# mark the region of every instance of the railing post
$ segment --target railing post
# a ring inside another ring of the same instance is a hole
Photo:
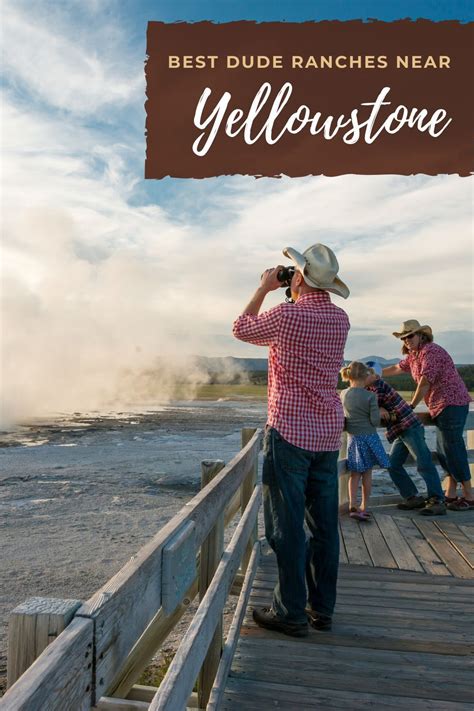
[[[200,601],[204,597],[222,557],[224,546],[224,515],[222,514],[217,520],[213,528],[202,545],[200,555],[199,584],[199,593]],[[198,678],[198,707],[204,709],[207,705],[219,664],[223,646],[223,624],[221,615]],[[203,461],[201,465],[201,488],[205,487],[225,466],[223,460]]]
[[[71,621],[77,609],[82,605],[82,601],[69,599],[68,600],[38,597],[33,597],[18,606],[12,611],[9,619],[8,638],[7,677],[7,688],[11,687],[23,673],[27,670],[46,648],[66,627]]]
[[[474,430],[467,430],[467,449],[470,450],[474,450]],[[474,463],[470,463],[469,466],[471,474],[471,482],[474,482]]]
[[[258,450],[256,450],[254,461],[252,467],[243,482],[241,488],[241,513],[243,513],[252,495],[257,482],[258,468]],[[240,570],[241,574],[245,574],[252,554],[253,546],[258,537],[258,520],[257,520],[251,534],[242,559]],[[257,430],[254,428],[243,428],[241,431],[241,440],[242,448],[246,446]]]

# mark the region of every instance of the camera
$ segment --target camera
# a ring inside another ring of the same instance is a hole
[[[295,272],[295,266],[287,266],[279,270],[277,274],[277,279],[280,283],[282,287],[289,287],[293,276]]]

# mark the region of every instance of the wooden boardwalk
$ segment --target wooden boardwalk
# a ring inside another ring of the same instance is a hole
[[[311,630],[308,638],[296,639],[258,628],[252,620],[252,608],[270,604],[277,573],[274,555],[264,548],[253,585],[249,604],[223,699],[222,709],[228,711],[280,709],[299,711],[319,709],[395,709],[402,705],[414,710],[462,711],[474,708],[473,663],[474,641],[474,568],[473,564],[474,532],[472,512],[438,517],[432,520],[386,506],[374,508],[374,520],[369,524],[359,524],[347,517],[341,516],[342,555],[336,607],[332,632],[324,633]]]
[[[340,518],[341,550],[340,557],[341,563],[360,565],[427,573],[434,576],[452,576],[463,579],[474,579],[474,515],[472,511],[462,512],[448,512],[448,515],[429,518],[421,516],[416,512],[404,512],[396,508],[395,504],[372,505],[373,521],[358,524],[344,514]]]

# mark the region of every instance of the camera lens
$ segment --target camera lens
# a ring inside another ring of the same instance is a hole
[[[291,266],[282,268],[278,271],[277,276],[278,281],[280,282],[282,287],[289,287],[293,276],[295,271],[295,267]]]

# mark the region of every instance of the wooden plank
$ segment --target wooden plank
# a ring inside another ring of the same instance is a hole
[[[443,615],[439,614],[433,614],[433,610],[439,610],[446,609],[445,603],[423,601],[423,607],[417,607],[416,612],[416,619],[425,621],[430,627],[430,623],[436,624],[441,616],[442,618],[442,624],[450,625],[450,629],[454,628],[458,625],[474,623],[474,612],[466,612],[466,606],[464,603],[459,605],[459,609],[455,610],[447,610]],[[404,620],[406,625],[407,617],[410,616],[407,610],[413,609],[413,604],[409,601],[406,605],[404,601],[398,602],[396,598],[389,601],[386,597],[380,600],[380,605],[370,604],[370,613],[375,617],[386,615],[387,619],[399,617]],[[354,596],[344,598],[340,596],[337,601],[335,610],[335,614],[344,613],[352,613],[362,615],[367,611],[367,606],[364,600],[358,602],[354,600]],[[462,612],[462,617],[460,617],[460,612]]]
[[[340,545],[339,562],[347,564],[349,562],[347,554],[344,540],[340,524],[339,522],[339,535]]]
[[[101,697],[95,706],[90,711],[148,711],[150,703],[136,700],[122,699],[110,697]]]
[[[460,529],[468,539],[472,542],[474,542],[474,526],[470,525],[462,524],[458,524],[458,525]]]
[[[368,603],[373,608],[408,610],[420,607],[427,612],[431,612],[433,617],[441,616],[447,608],[459,618],[459,616],[464,617],[466,609],[466,603],[447,603],[446,600],[434,600],[425,597],[422,601],[418,596],[405,597],[401,598],[394,593],[392,597],[371,597]],[[337,599],[337,605],[350,605],[354,598],[353,594],[346,595],[340,594]]]
[[[434,587],[429,581],[425,583],[417,581],[399,581],[397,577],[392,580],[384,580],[370,579],[365,581],[360,579],[342,578],[339,584],[342,591],[351,588],[356,588],[362,590],[369,587],[372,592],[377,591],[396,591],[412,593],[419,593],[423,594],[427,592],[436,591],[436,595],[441,597],[445,596],[454,601],[467,601],[471,599],[473,585],[465,586],[457,586],[455,579],[445,577],[443,583],[438,584]]]
[[[232,539],[223,556],[216,573],[208,589],[188,630],[181,641],[180,645],[157,694],[150,705],[150,711],[175,711],[184,707],[191,691],[214,632],[218,618],[224,606],[227,595],[255,523],[261,501],[261,485],[257,485],[244,514],[239,523]]]
[[[399,709],[402,702],[404,707],[414,711],[450,711],[472,711],[472,703],[429,700],[429,706],[425,700],[397,695],[393,696],[375,693],[359,693],[355,694],[345,691],[329,690],[318,688],[312,686],[282,685],[275,682],[259,682],[229,678],[222,706],[222,711],[234,711],[245,709],[245,711],[264,711],[271,708],[276,708],[286,711],[302,710],[307,711],[332,708],[343,709],[347,711],[362,711],[369,708],[377,710],[384,708],[392,708]]]
[[[439,584],[434,587],[428,583],[420,583],[417,581],[400,581],[396,578],[392,580],[354,579],[341,578],[338,582],[338,591],[341,593],[347,592],[357,594],[359,596],[365,592],[368,594],[403,593],[407,593],[412,597],[415,595],[431,595],[434,591],[438,599],[447,599],[467,603],[472,599],[472,591],[474,585],[460,587],[451,583],[445,578],[445,584]],[[266,580],[264,581],[255,579],[254,584],[254,590],[272,590],[274,585],[273,580]]]
[[[396,569],[398,566],[387,545],[376,522],[371,520],[367,525],[361,524],[360,529],[373,563],[375,567],[391,568]]]
[[[241,487],[241,513],[243,514],[257,483],[258,469],[258,451],[255,453],[253,465],[244,480]],[[240,572],[244,574],[248,566],[254,545],[258,537],[258,519],[257,517],[254,528],[250,537],[241,563]],[[252,438],[256,431],[254,428],[243,428],[241,431],[241,445],[243,449]]]
[[[422,572],[423,568],[412,551],[396,524],[393,518],[389,516],[381,514],[373,514],[374,519],[380,529],[381,533],[395,560],[399,569],[413,571]]]
[[[199,578],[199,596],[202,601],[221,560],[224,548],[224,512],[219,517],[201,547]],[[219,664],[223,645],[223,618],[221,614],[198,677],[198,706],[204,709],[207,705]],[[207,462],[201,462],[201,488],[207,486],[223,467],[225,462]]]
[[[449,593],[444,593],[432,592],[426,589],[419,591],[389,590],[366,590],[362,587],[349,587],[343,588],[339,587],[337,600],[342,604],[352,601],[355,603],[359,600],[367,598],[367,604],[373,606],[378,606],[385,605],[388,607],[396,607],[397,599],[401,602],[410,602],[416,605],[416,601],[423,602],[436,603],[448,605],[452,602],[455,610],[461,610],[466,608],[472,600],[472,591],[470,596],[452,601]],[[272,599],[272,592],[271,588],[253,588],[251,598],[257,604],[265,604]],[[368,581],[367,588],[371,585]]]
[[[372,565],[372,561],[360,531],[359,523],[343,515],[340,519],[340,525],[349,563],[353,564]]]
[[[434,522],[418,520],[415,521],[417,527],[453,575],[460,578],[469,579],[474,578],[474,571],[470,566],[435,525]]]
[[[412,519],[400,517],[394,519],[399,529],[416,556],[425,571],[431,575],[440,576],[450,576],[451,574],[446,566],[426,540],[424,536],[415,525]]]
[[[159,688],[145,685],[134,684],[128,693],[126,698],[130,700],[144,701],[150,703]]]
[[[145,701],[149,704],[153,699],[159,687],[154,687],[142,685],[134,685],[127,696],[127,700],[132,700]],[[186,708],[198,708],[197,692],[193,692],[187,701]]]
[[[417,631],[403,630],[391,628],[369,627],[360,628],[356,625],[346,625],[338,626],[336,619],[331,632],[311,632],[308,638],[301,638],[298,643],[302,645],[309,644],[331,644],[335,646],[367,647],[374,649],[387,649],[391,650],[429,652],[434,654],[468,656],[474,652],[474,646],[469,642],[471,638],[469,633],[455,635],[455,640],[440,639],[438,632],[427,631],[422,635]],[[241,633],[245,637],[260,639],[271,636],[274,640],[280,636],[278,632],[265,631],[255,626],[249,619],[248,623],[244,622]]]
[[[365,566],[340,566],[339,573],[339,578],[344,580],[357,579],[363,579],[370,570],[371,579],[384,580],[396,579],[401,581],[412,582],[418,582],[419,584],[438,585],[444,585],[448,584],[457,586],[455,588],[471,587],[473,583],[468,580],[457,579],[449,575],[450,580],[445,579],[449,576],[435,576],[426,574],[425,572],[419,573],[408,571],[385,569],[372,569]]]
[[[71,621],[76,611],[82,604],[81,600],[33,597],[16,607],[10,614],[8,632],[8,654],[7,687],[10,688],[41,654],[47,646],[55,640]]]
[[[296,659],[300,654],[313,661],[314,670],[318,659],[323,658],[337,667],[338,662],[349,662],[353,660],[369,665],[373,662],[385,665],[393,669],[405,665],[418,669],[425,668],[457,672],[469,678],[474,668],[474,659],[468,656],[463,657],[448,655],[441,655],[412,651],[401,651],[374,649],[362,647],[335,647],[331,644],[310,644],[301,649],[298,642],[285,637],[281,636],[277,639],[269,638],[254,639],[249,637],[240,639],[235,658],[251,655],[262,655],[263,659],[273,654],[283,659]]]
[[[163,609],[159,611],[138,641],[122,666],[117,672],[116,676],[110,685],[107,691],[108,696],[121,698],[128,697],[131,690],[156,651],[162,644],[187,610],[198,593],[198,582],[197,577],[187,592],[182,602],[171,615],[165,615]]]
[[[240,597],[228,635],[214,683],[208,703],[206,707],[206,711],[218,711],[220,705],[237,644],[240,630],[248,602],[252,584],[258,562],[260,545],[258,541],[254,545],[251,558],[248,566]]]
[[[391,590],[382,591],[378,590],[373,591],[350,587],[343,589],[339,586],[337,599],[340,604],[345,604],[367,598],[367,604],[371,606],[377,606],[398,607],[398,601],[402,607],[426,603],[426,609],[438,609],[445,606],[458,612],[467,610],[472,598],[472,591],[470,596],[452,601],[449,593],[443,594],[425,589],[420,592],[415,591]],[[263,606],[272,601],[272,592],[270,588],[258,589],[253,588],[251,595],[252,604]]]
[[[464,558],[470,567],[474,569],[474,545],[460,528],[453,521],[440,520],[438,519],[434,521],[436,526],[457,550],[460,555]]]
[[[446,576],[439,576],[427,575],[424,571],[420,573],[390,569],[374,568],[372,566],[350,565],[341,564],[339,568],[339,580],[364,579],[369,575],[371,580],[392,580],[414,582],[421,584],[438,585],[449,585],[458,588],[467,587],[472,588],[472,581],[453,578],[448,572]],[[256,575],[256,579],[265,578],[270,576],[269,579],[276,580],[276,563],[267,556],[265,562],[260,564]],[[417,536],[422,540],[424,540],[420,532],[414,526]],[[451,580],[445,580],[447,576]]]
[[[359,624],[368,624],[375,626],[406,627],[409,622],[412,629],[421,628],[427,630],[434,630],[439,629],[440,633],[444,631],[451,632],[466,632],[466,626],[474,621],[473,614],[466,613],[466,617],[460,620],[457,612],[446,617],[438,615],[434,616],[431,610],[417,610],[416,616],[410,615],[406,609],[400,609],[395,607],[377,606],[364,607],[363,604],[351,606],[350,602],[336,606],[336,611],[338,624]]]
[[[2,711],[33,711],[44,709],[51,711],[64,711],[70,709],[81,711],[89,710],[91,706],[92,682],[93,621],[76,617],[57,638],[42,653],[32,665],[6,693],[1,702]]]
[[[390,596],[388,594],[371,596],[367,601],[371,608],[381,608],[412,609],[421,603],[424,610],[433,611],[433,616],[437,616],[442,615],[447,608],[454,613],[463,617],[466,613],[466,602],[451,602],[445,598],[439,599],[438,597],[433,600],[431,596],[424,596],[420,599],[420,595],[414,594],[401,596],[394,591]],[[353,604],[356,599],[363,599],[364,596],[350,589],[343,592],[339,590],[336,605],[336,610],[341,606]],[[270,591],[257,592],[252,592],[250,600],[251,604],[255,606],[264,606],[271,602],[272,597]]]
[[[367,594],[366,603],[371,607],[384,608],[393,608],[408,609],[415,606],[428,610],[439,611],[451,606],[449,596],[434,596],[429,594],[394,592]],[[338,592],[337,600],[337,604],[341,605],[349,605],[356,602],[361,599],[365,599],[362,591],[355,589],[349,589],[347,590]],[[271,602],[272,598],[271,591],[266,590],[264,591],[252,591],[250,599],[251,605],[256,607],[266,606]],[[463,602],[452,602],[452,610],[460,614],[464,614],[469,603]]]
[[[318,658],[315,664],[302,655],[283,659],[273,656],[264,656],[258,655],[235,659],[232,668],[232,678],[249,679],[266,682],[278,681],[281,685],[292,684],[304,686],[313,686],[326,689],[359,692],[378,693],[383,687],[383,695],[401,695],[424,699],[449,700],[454,698],[458,701],[469,702],[473,698],[471,681],[467,674],[460,682],[457,677],[448,684],[438,668],[434,672],[427,666],[422,666],[419,670],[411,668],[405,664],[396,667],[397,672],[394,676],[394,669],[373,661],[365,665],[353,659],[346,663],[332,659],[328,662],[322,657]]]
[[[370,496],[370,504],[372,511],[375,507],[386,506],[400,503],[402,501],[402,497],[398,494],[384,494],[382,495]]]
[[[182,508],[180,512],[167,523],[150,542],[143,547],[129,562],[79,609],[78,614],[95,621],[96,668],[97,682],[93,703],[104,694],[124,664],[132,649],[149,624],[155,617],[161,605],[161,569],[163,548],[186,521],[194,521],[196,546],[200,547],[217,519],[223,512],[253,465],[255,454],[260,448],[261,434],[259,429],[245,448],[239,452],[206,488],[202,490]]]
[[[238,511],[240,511],[241,503],[241,494],[239,489],[234,495],[225,510],[224,519],[224,524],[226,528],[231,521],[232,521]]]
[[[197,575],[196,564],[195,521],[186,521],[175,533],[163,548],[162,561],[161,606],[166,615],[171,614],[176,608],[184,597],[187,590],[192,584]]]

